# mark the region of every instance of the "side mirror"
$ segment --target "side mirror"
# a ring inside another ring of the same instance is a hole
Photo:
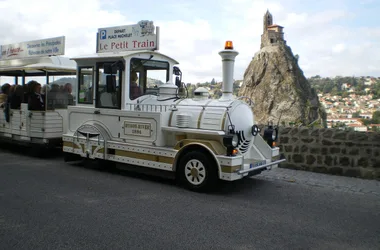
[[[176,75],[175,84],[178,88],[180,88],[182,84],[181,85],[181,81],[178,75],[177,77]]]
[[[181,88],[182,86],[182,73],[180,69],[178,67],[174,66],[173,69],[173,73],[176,75],[175,84],[178,88]]]
[[[106,78],[106,92],[108,93],[112,93],[116,92],[116,76],[112,75],[107,75]]]
[[[177,76],[181,75],[181,70],[176,66],[174,66],[173,69],[173,73]]]

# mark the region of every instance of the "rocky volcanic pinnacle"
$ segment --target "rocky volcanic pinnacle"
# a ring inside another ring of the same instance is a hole
[[[307,125],[311,123],[325,125],[326,113],[320,107],[319,99],[314,89],[312,89],[299,66],[297,60],[294,56],[290,47],[283,43],[266,46],[256,53],[246,70],[244,76],[243,84],[239,92],[239,96],[244,96],[249,97],[253,100],[254,104],[255,124],[266,124],[271,120],[275,125],[287,124],[294,122],[298,124]]]

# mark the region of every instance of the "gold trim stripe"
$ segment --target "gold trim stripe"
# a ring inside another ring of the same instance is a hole
[[[240,170],[241,166],[239,165],[237,166],[221,166],[221,171],[224,173],[233,173],[239,170]]]
[[[172,119],[173,115],[175,111],[172,110],[170,114],[169,119],[168,126],[171,127]]]
[[[67,141],[63,142],[63,146],[69,147],[75,149],[80,149],[84,154],[84,144],[80,144],[80,146],[79,146],[73,142],[65,142]],[[100,148],[97,152],[98,153],[102,153],[103,155],[104,151],[104,147]],[[93,150],[91,152],[93,153],[98,146],[92,145],[91,149]]]
[[[63,146],[70,147],[74,149],[81,149],[83,152],[83,150],[82,146],[79,146],[73,142],[69,142],[65,141],[63,142]]]
[[[185,140],[178,141],[176,145],[175,144],[174,149],[179,150],[185,146],[186,146],[189,144],[199,144],[197,145],[208,147],[214,154],[219,155],[224,155],[226,151],[226,148],[220,143],[222,142],[212,140],[192,139],[183,139]]]
[[[97,152],[98,153],[104,153],[104,147],[100,148]],[[92,154],[98,146],[93,145],[92,148]]]
[[[198,118],[197,125],[198,130],[200,127],[201,121],[204,111],[204,109],[202,109]]]
[[[170,157],[162,156],[158,155],[154,155],[142,153],[127,151],[119,150],[115,150],[115,156],[127,157],[137,159],[150,161],[168,164],[174,164],[174,158]],[[71,147],[72,149],[72,147],[69,142],[64,142],[64,146]],[[104,153],[104,148],[100,148],[97,153]],[[92,151],[93,153],[96,147],[97,146],[92,146]],[[78,146],[74,144],[74,148],[78,148]]]
[[[275,161],[280,160],[281,155],[276,155],[278,156],[273,156],[272,159],[272,161]]]
[[[115,150],[115,155],[118,156],[126,157],[143,160],[151,161],[169,164],[173,164],[174,162],[174,158],[164,156],[154,155],[142,153],[127,151],[119,150]]]
[[[227,112],[229,111],[225,111],[224,114],[222,121],[221,128],[222,131],[226,130],[225,129],[225,123],[227,115]]]
[[[205,109],[209,103],[213,101],[214,100],[209,100],[204,106],[201,111],[199,117],[198,116],[197,128],[200,129],[201,120],[204,113]]]

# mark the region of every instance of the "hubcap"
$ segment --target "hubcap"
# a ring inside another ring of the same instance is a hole
[[[198,185],[202,183],[205,180],[206,174],[205,168],[203,164],[199,161],[194,159],[195,160],[191,160],[186,164],[185,169],[185,175],[187,179],[190,183],[194,185]]]

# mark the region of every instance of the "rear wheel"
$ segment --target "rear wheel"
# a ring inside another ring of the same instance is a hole
[[[203,192],[204,191],[210,191],[215,188],[218,182],[218,174],[217,167],[214,161],[210,159],[205,153],[196,151],[191,151],[187,153],[180,159],[178,171],[178,178],[181,184],[187,188],[193,191]]]

